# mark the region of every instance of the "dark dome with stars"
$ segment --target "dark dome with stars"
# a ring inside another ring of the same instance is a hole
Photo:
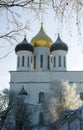
[[[50,52],[57,50],[61,50],[68,51],[68,46],[61,40],[59,36],[58,36],[57,40],[53,43],[55,44],[52,44],[50,48]]]
[[[15,51],[17,53],[19,51],[25,50],[33,52],[33,50],[34,50],[32,45],[27,42],[26,37],[25,37],[21,43],[16,46]]]

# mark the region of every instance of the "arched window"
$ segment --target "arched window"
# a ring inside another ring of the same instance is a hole
[[[43,55],[40,55],[40,68],[43,68]]]
[[[64,55],[64,67],[66,67],[66,60]]]
[[[56,67],[56,57],[54,55],[54,67]]]
[[[43,112],[40,112],[39,115],[39,124],[44,124],[44,116]]]
[[[50,61],[49,63],[50,59],[50,56],[48,54],[47,61],[47,68],[50,69],[50,64],[49,66]]]
[[[34,56],[34,70],[36,67],[36,56]]]
[[[61,67],[61,56],[59,56],[59,67]]]
[[[27,67],[29,67],[29,57],[28,55],[27,62]]]
[[[39,95],[39,103],[42,103],[44,99],[44,92],[40,92]]]
[[[18,57],[17,65],[19,68],[20,62],[20,57]]]
[[[24,66],[24,56],[22,56],[22,66]]]

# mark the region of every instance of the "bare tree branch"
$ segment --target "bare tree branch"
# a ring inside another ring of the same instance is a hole
[[[83,16],[83,1],[81,0],[1,0],[0,3],[0,16],[5,16],[6,18],[7,26],[9,26],[9,30],[7,29],[5,29],[4,33],[1,29],[0,38],[0,39],[4,39],[8,41],[12,45],[14,41],[17,41],[17,36],[15,35],[20,35],[23,30],[25,30],[24,31],[28,29],[26,26],[25,28],[22,22],[21,23],[21,18],[22,14],[20,14],[17,10],[25,11],[26,10],[34,12],[34,17],[36,17],[36,19],[43,19],[38,17],[43,17],[43,16],[46,12],[47,14],[49,9],[54,11],[56,19],[60,22],[57,22],[62,25],[62,28],[64,23],[69,25],[68,28],[68,32],[72,33],[71,27],[73,19],[75,20],[74,25],[78,32],[78,35],[82,36],[81,24],[82,26],[82,20],[80,20]],[[61,27],[60,29],[62,29]],[[59,31],[59,28],[58,29]]]
[[[33,2],[33,0],[27,0],[23,1],[19,0],[14,0],[10,1],[8,0],[7,2],[3,1],[0,1],[0,8],[15,7],[24,7]]]

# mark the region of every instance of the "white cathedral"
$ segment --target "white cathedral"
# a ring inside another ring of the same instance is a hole
[[[49,91],[50,83],[56,80],[62,80],[66,81],[67,80],[71,83],[77,83],[77,91],[78,93],[82,93],[83,91],[83,71],[67,71],[66,66],[67,68],[66,60],[68,51],[68,47],[61,39],[59,35],[58,36],[57,40],[53,43],[51,38],[46,34],[43,28],[43,27],[42,23],[40,29],[36,36],[31,39],[30,45],[28,42],[25,36],[24,40],[21,43],[17,45],[15,49],[15,53],[17,54],[17,70],[15,71],[10,71],[11,78],[10,81],[10,90],[14,90],[15,91],[19,94],[20,93],[26,95],[26,102],[28,102],[34,109],[33,122],[34,124],[38,124],[41,120],[41,116],[43,119],[43,112],[41,108],[42,97],[43,99],[45,94],[45,93],[49,93]]]

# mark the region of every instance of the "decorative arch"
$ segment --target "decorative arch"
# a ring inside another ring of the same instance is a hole
[[[44,99],[44,92],[40,92],[39,95],[39,103],[42,103]]]

